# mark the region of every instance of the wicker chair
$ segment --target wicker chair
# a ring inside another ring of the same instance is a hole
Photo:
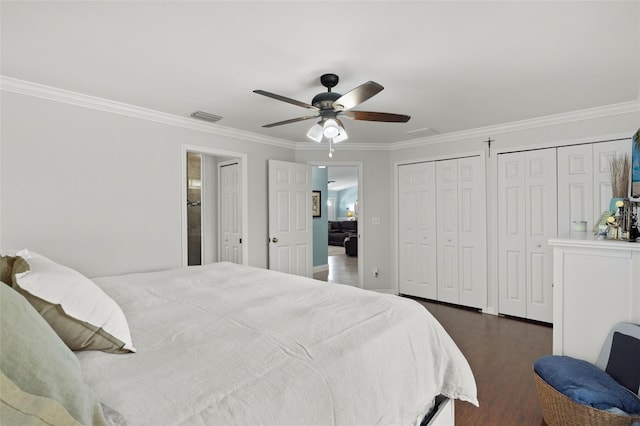
[[[554,388],[534,371],[534,379],[545,422],[550,426],[584,426],[588,425],[617,426],[628,426],[635,422],[640,422],[640,417],[632,417],[615,414],[575,402]],[[611,351],[614,332],[620,332],[640,339],[640,325],[628,323],[618,323],[610,332],[604,344],[598,360],[595,365],[602,370],[606,370],[609,360],[609,355]],[[640,389],[633,389],[637,394]]]

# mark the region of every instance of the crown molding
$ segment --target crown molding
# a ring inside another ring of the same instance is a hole
[[[447,142],[452,142],[467,139],[490,136],[512,132],[563,124],[580,121],[601,118],[609,116],[626,114],[636,112],[640,112],[640,102],[637,100],[622,103],[586,109],[517,121],[456,132],[431,136],[407,141],[393,142],[389,144],[392,150],[410,148]]]
[[[285,148],[306,151],[322,151],[327,149],[326,145],[306,142],[296,142],[260,135],[194,119],[161,112],[128,104],[44,85],[0,75],[0,90],[51,100],[155,122],[247,141]],[[640,112],[640,100],[586,109],[496,125],[396,142],[340,144],[335,148],[346,151],[390,151],[456,141],[531,129],[636,112]]]
[[[77,106],[118,114],[130,117],[218,135],[284,148],[295,149],[296,144],[286,140],[268,137],[215,124],[203,122],[192,118],[183,117],[154,110],[102,98],[17,79],[0,75],[0,90],[71,104]]]

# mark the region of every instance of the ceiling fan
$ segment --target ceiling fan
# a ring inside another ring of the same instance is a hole
[[[320,118],[319,122],[308,131],[307,136],[317,142],[321,142],[323,137],[329,140],[329,144],[342,142],[348,138],[346,131],[342,122],[338,117],[356,120],[387,122],[397,122],[404,123],[409,121],[410,116],[406,115],[380,112],[363,111],[351,110],[353,108],[369,99],[384,89],[382,85],[372,81],[363,84],[342,95],[331,90],[338,84],[339,78],[336,74],[325,74],[320,77],[321,84],[327,88],[327,92],[320,93],[313,98],[310,104],[262,90],[254,90],[255,93],[308,109],[314,115],[308,115],[264,125],[262,127],[268,128],[316,118]],[[333,149],[330,146],[330,157]]]

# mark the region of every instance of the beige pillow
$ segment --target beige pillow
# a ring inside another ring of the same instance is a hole
[[[24,259],[30,270],[15,274],[13,288],[23,295],[42,316],[71,350],[99,350],[112,353],[124,353],[135,352],[126,318],[120,307],[93,282],[76,271],[43,257]]]
[[[25,272],[29,270],[29,266],[27,262],[22,258],[18,256],[0,256],[0,281],[12,287],[15,279],[15,274]]]

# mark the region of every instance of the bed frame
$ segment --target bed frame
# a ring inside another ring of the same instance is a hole
[[[435,407],[423,420],[419,426],[453,426],[455,423],[455,413],[454,400],[441,395],[436,398]]]

